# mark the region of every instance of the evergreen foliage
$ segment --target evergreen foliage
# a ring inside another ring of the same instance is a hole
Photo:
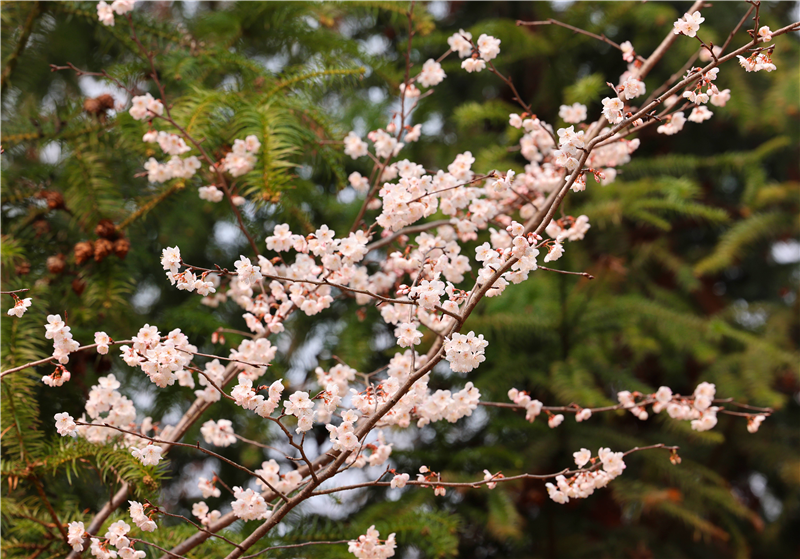
[[[624,449],[660,442],[681,446],[682,464],[673,467],[660,455],[641,453],[631,457],[626,474],[587,500],[562,506],[549,500],[542,482],[526,480],[488,490],[457,490],[435,499],[431,491],[371,489],[309,501],[318,505],[294,511],[251,552],[276,545],[355,538],[374,522],[382,534],[396,531],[402,557],[628,557],[703,558],[790,557],[800,549],[800,399],[800,293],[797,258],[782,259],[780,248],[797,251],[800,220],[799,40],[786,35],[773,56],[780,71],[752,76],[731,65],[722,69],[719,86],[732,89],[732,101],[689,139],[642,131],[642,147],[615,182],[566,198],[565,213],[590,216],[592,227],[584,242],[570,244],[558,268],[591,272],[592,281],[542,271],[496,300],[484,301],[465,326],[488,338],[487,361],[469,377],[487,401],[506,401],[508,387],[523,389],[549,404],[610,405],[619,389],[652,391],[664,384],[686,394],[700,381],[716,382],[735,400],[778,410],[755,436],[738,422],[721,419],[719,429],[702,433],[658,415],[644,423],[621,411],[554,430],[510,410],[483,408],[459,424],[429,424],[391,454],[398,471],[414,472],[423,463],[454,481],[472,480],[485,468],[509,474],[559,472],[579,447]],[[157,259],[163,247],[179,245],[185,259],[200,266],[232,261],[249,246],[226,207],[197,200],[198,178],[153,185],[137,174],[154,151],[141,141],[143,126],[123,111],[92,112],[86,102],[114,85],[103,77],[49,69],[69,64],[155,94],[148,65],[122,17],[113,28],[98,24],[94,2],[5,2],[2,9],[2,289],[29,288],[35,303],[20,320],[5,316],[11,297],[2,296],[2,370],[49,356],[43,328],[48,313],[65,313],[76,339],[89,343],[96,329],[117,339],[150,322],[166,332],[179,326],[201,350],[215,351],[210,334],[223,327],[227,345],[238,343],[245,323],[234,308],[209,308],[167,286]],[[384,127],[404,76],[408,23],[403,2],[141,3],[133,13],[139,40],[154,52],[174,118],[218,157],[237,139],[253,133],[262,141],[257,167],[233,185],[247,200],[242,219],[261,247],[265,233],[283,221],[306,234],[323,221],[340,233],[350,228],[358,208],[347,185],[348,173],[370,169],[342,155],[339,143],[348,131]],[[157,391],[113,352],[107,357],[84,351],[70,357],[71,382],[55,391],[40,383],[50,364],[2,377],[2,553],[9,558],[52,559],[68,553],[57,526],[98,510],[113,490],[126,482],[134,499],[154,501],[174,513],[190,516],[198,472],[215,472],[231,486],[248,481],[241,470],[178,447],[160,467],[144,467],[123,449],[61,439],[52,426],[53,409],[79,416],[95,379],[112,372],[146,415],[175,419],[192,403],[189,392],[176,386]],[[495,61],[539,114],[555,123],[560,103],[583,102],[596,112],[605,87],[625,68],[611,47],[555,26],[527,29],[514,22],[554,17],[649,53],[659,44],[662,29],[682,13],[684,3],[575,3],[562,13],[546,3],[455,3],[414,11],[413,72],[446,49],[446,38],[459,29],[501,37],[503,54]],[[520,137],[506,122],[514,107],[511,92],[487,72],[467,75],[453,58],[442,64],[448,77],[415,112],[413,121],[424,123],[422,140],[407,149],[407,157],[432,169],[470,148],[480,169],[523,169],[523,158],[506,148]],[[338,355],[360,371],[376,370],[393,354],[375,308],[358,317],[342,300],[324,314],[292,318],[290,347],[283,348],[264,380],[313,378],[314,367],[334,365]],[[184,440],[200,441],[199,425],[208,419],[230,418],[238,435],[272,445],[279,437],[224,400],[192,427]],[[126,255],[81,261],[77,244],[98,239],[96,227],[106,218],[131,245]],[[709,39],[720,45],[745,10],[726,5],[707,19]],[[168,550],[197,530],[176,519],[167,519],[150,541]],[[252,469],[270,455],[264,450],[238,443],[219,453]],[[231,546],[211,538],[186,557],[225,557]],[[776,28],[789,21],[790,3],[762,8],[765,23]],[[303,547],[302,557],[349,557],[345,545]],[[679,65],[696,51],[696,43],[678,41],[670,60]],[[238,521],[221,534],[241,542],[256,526]],[[657,68],[646,83],[659,84],[680,67]],[[276,549],[264,557],[297,557],[298,550]],[[212,509],[225,506],[231,496],[206,500]],[[435,369],[432,389],[451,373]],[[110,517],[101,529],[128,515],[122,510]]]

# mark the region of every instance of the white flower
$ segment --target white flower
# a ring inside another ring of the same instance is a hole
[[[441,64],[432,59],[428,59],[423,65],[422,71],[420,73],[417,77],[417,81],[424,87],[431,87],[437,85],[442,82],[446,75],[441,66]]]
[[[620,48],[623,54],[623,60],[630,63],[634,61],[635,57],[635,52],[633,47],[630,41],[626,41],[620,44]]]
[[[486,65],[484,60],[479,58],[478,59],[472,58],[466,58],[462,63],[461,67],[470,73],[475,72],[479,72],[484,69],[485,69]]]
[[[221,201],[224,197],[224,192],[215,186],[211,185],[212,186],[207,186],[199,187],[198,191],[200,199],[216,203]]]
[[[559,117],[566,122],[574,124],[584,121],[587,117],[587,107],[584,105],[579,103],[575,103],[572,105],[561,105],[559,111]]]
[[[550,428],[555,428],[559,426],[563,421],[565,417],[561,414],[551,416],[548,420],[548,424]]]
[[[20,318],[31,305],[32,298],[27,298],[23,299],[17,299],[14,307],[10,308],[7,312],[8,316],[15,316]]]
[[[85,528],[83,522],[75,521],[68,524],[68,542],[75,552],[81,552],[83,549],[83,541],[85,532]]]
[[[697,123],[701,123],[706,120],[710,119],[714,114],[705,106],[699,106],[694,108],[687,120]]]
[[[448,38],[447,42],[450,48],[458,54],[460,58],[464,58],[472,52],[472,47],[469,41],[471,40],[472,36],[470,33],[466,32],[461,28],[458,32]]]
[[[402,347],[410,347],[419,344],[423,334],[417,330],[416,324],[412,323],[401,323],[395,330],[395,335],[398,339],[398,344]]]
[[[58,432],[61,436],[71,435],[76,432],[76,428],[77,426],[73,419],[67,412],[62,412],[54,415],[56,422],[55,424]]]
[[[623,102],[618,98],[605,98],[602,100],[603,108],[602,112],[604,116],[611,124],[615,124],[619,122],[623,119],[623,113],[622,113],[624,106]]]
[[[395,555],[396,542],[394,533],[390,534],[388,538],[382,543],[379,538],[380,534],[373,525],[368,529],[366,534],[361,536],[356,540],[350,541],[348,551],[353,554],[358,559],[387,559]]]
[[[107,354],[109,350],[109,346],[112,342],[110,337],[104,332],[96,332],[94,336],[95,340],[95,344],[97,344],[97,352],[103,355]]]
[[[704,20],[699,11],[690,14],[686,13],[683,17],[674,22],[673,34],[683,34],[689,37],[695,37],[700,25]]]
[[[157,465],[162,458],[161,454],[163,450],[161,446],[153,445],[152,443],[147,445],[144,449],[139,449],[135,448],[131,450],[131,454],[142,462],[142,464],[146,466],[151,465]]]
[[[492,60],[499,54],[500,50],[499,46],[501,42],[500,40],[485,34],[481,34],[477,42],[477,45],[481,56],[483,60],[488,61]]]
[[[352,160],[367,155],[368,151],[368,146],[353,130],[344,138],[345,150],[344,149],[345,154],[351,156]]]
[[[588,463],[591,458],[591,453],[588,449],[582,448],[580,451],[572,453],[576,464],[580,468],[581,468]]]
[[[128,12],[133,10],[134,6],[135,0],[114,0],[111,6],[112,10],[119,15],[123,15]]]
[[[758,31],[758,36],[759,38],[763,38],[765,42],[769,42],[772,41],[772,33],[769,27],[767,26],[762,26]]]
[[[114,26],[115,23],[114,18],[114,13],[112,7],[104,1],[101,0],[97,5],[96,9],[98,17],[100,22],[107,26]]]
[[[409,480],[410,476],[406,473],[400,474],[394,476],[389,485],[393,488],[403,488]]]
[[[757,415],[753,417],[748,419],[747,429],[749,433],[753,433],[757,432],[759,428],[761,423],[767,418],[763,415]]]
[[[132,519],[139,529],[148,532],[153,532],[157,527],[154,521],[151,520],[144,512],[144,507],[141,503],[134,501],[129,501],[130,506],[129,511]]]
[[[543,260],[546,262],[556,261],[563,255],[564,251],[563,246],[560,242],[556,241],[550,248],[548,253]]]

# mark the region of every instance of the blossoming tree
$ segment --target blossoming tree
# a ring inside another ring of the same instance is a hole
[[[409,6],[405,71],[394,110],[384,127],[359,133],[353,130],[335,144],[344,157],[368,162],[369,173],[348,175],[360,209],[347,233],[319,223],[306,235],[280,223],[261,238],[248,229],[242,215],[248,201],[243,182],[255,171],[270,136],[244,127],[201,138],[159,74],[160,52],[140,40],[130,0],[97,3],[97,16],[102,25],[122,28],[147,62],[154,90],[147,93],[106,72],[93,74],[126,93],[124,106],[152,156],[141,162],[141,176],[153,185],[178,180],[195,188],[200,199],[210,204],[226,202],[250,248],[247,254],[208,267],[183,259],[180,245],[165,247],[159,256],[166,286],[193,294],[210,308],[237,307],[248,329],[242,341],[228,352],[204,353],[180,327],[167,332],[147,323],[134,331],[96,331],[93,342],[75,340],[68,320],[71,309],[48,316],[43,336],[53,344],[51,357],[5,369],[1,376],[30,374],[31,366],[56,367],[41,380],[55,391],[71,380],[70,357],[78,352],[118,353],[126,365],[160,389],[178,385],[194,400],[176,419],[142,417],[114,374],[99,377],[77,417],[60,410],[54,415],[55,428],[64,440],[122,450],[153,475],[178,450],[209,456],[248,475],[248,484],[229,486],[220,474],[199,475],[191,481],[203,497],[192,504],[193,519],[177,515],[154,500],[140,500],[123,480],[103,505],[66,523],[51,512],[63,541],[58,543],[72,557],[88,552],[100,559],[145,557],[148,550],[166,557],[191,557],[201,545],[212,541],[216,554],[230,558],[258,556],[280,548],[340,544],[359,559],[394,556],[395,533],[381,534],[373,526],[353,540],[318,540],[268,547],[261,543],[300,505],[367,487],[428,491],[438,497],[464,488],[490,492],[503,483],[529,479],[544,485],[551,500],[559,504],[590,497],[625,473],[627,456],[640,452],[664,452],[675,467],[680,467],[679,448],[662,443],[632,448],[574,448],[574,462],[555,472],[506,475],[494,468],[477,472],[469,479],[451,479],[422,461],[414,471],[399,471],[392,463],[392,449],[403,434],[437,422],[463,422],[481,407],[504,408],[557,430],[565,421],[592,422],[599,415],[626,410],[642,422],[659,413],[698,432],[713,430],[722,414],[742,421],[741,436],[754,433],[773,410],[734,401],[712,383],[701,381],[691,393],[681,395],[667,385],[652,391],[618,390],[615,405],[553,405],[509,384],[507,401],[487,402],[469,375],[486,361],[487,340],[467,320],[489,298],[500,298],[545,273],[593,278],[587,271],[558,269],[560,259],[590,234],[592,216],[559,214],[565,199],[612,182],[640,146],[639,132],[651,128],[666,136],[685,134],[715,116],[709,107],[723,107],[737,92],[714,85],[721,72],[772,72],[774,42],[800,27],[800,22],[776,30],[760,24],[758,2],[747,3],[740,21],[721,46],[703,40],[703,22],[714,13],[697,1],[669,28],[653,53],[638,52],[630,40],[619,44],[555,20],[517,22],[519,26],[559,25],[610,44],[619,54],[623,75],[608,77],[608,89],[595,108],[579,103],[561,105],[558,115],[544,115],[528,104],[494,63],[503,56],[502,37],[460,31],[449,37],[440,57],[412,66],[415,5]],[[403,157],[403,148],[421,138],[422,126],[413,116],[448,76],[441,63],[455,57],[468,74],[489,72],[513,92],[520,109],[508,115],[508,126],[521,132],[516,148],[525,161],[524,172],[478,168],[470,150],[431,169]],[[269,374],[287,328],[300,317],[318,317],[340,304],[365,317],[368,309],[394,333],[392,355],[374,371],[359,371],[344,354],[298,381]],[[260,441],[244,438],[222,413],[201,423],[202,444],[185,438],[207,410],[225,409],[223,405],[240,407],[268,438]],[[696,41],[697,52],[671,80],[657,85],[646,78],[678,41]],[[254,468],[227,458],[223,449],[239,442],[273,454]],[[176,519],[193,527],[193,533],[166,548],[159,536],[165,519]],[[15,300],[6,320],[20,319],[37,302],[22,291],[4,292]],[[436,388],[430,381],[433,371],[449,371],[448,387]],[[228,505],[214,511],[205,501],[225,494]],[[351,482],[354,470],[377,472],[373,479]],[[237,520],[248,524],[247,533],[234,534],[228,529]],[[52,70],[89,74],[71,64]]]

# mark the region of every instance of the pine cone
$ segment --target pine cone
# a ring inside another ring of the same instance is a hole
[[[101,219],[95,229],[95,234],[99,237],[112,240],[116,238],[117,234],[116,227],[112,220],[108,219]]]
[[[48,257],[46,263],[49,272],[55,274],[59,274],[63,272],[66,266],[66,262],[63,254],[57,254],[59,255]]]
[[[109,94],[104,94],[94,98],[89,98],[84,101],[84,110],[88,113],[94,115],[100,115],[105,116],[106,111],[114,108],[114,98]]]
[[[79,278],[75,278],[72,282],[71,286],[76,295],[80,296],[86,288],[86,282]]]
[[[94,255],[94,247],[92,241],[83,241],[85,242],[80,242],[75,245],[74,250],[76,264],[80,265],[82,264]]]
[[[125,238],[119,238],[114,244],[114,251],[117,257],[124,259],[129,251],[131,246],[130,241]]]
[[[114,248],[114,242],[102,238],[95,241],[94,246],[94,257],[95,261],[100,262],[106,257],[113,252]]]
[[[50,232],[50,227],[48,222],[44,219],[38,219],[32,222],[32,226],[35,232],[37,238],[45,234]]]
[[[60,192],[43,190],[36,194],[37,199],[38,198],[46,200],[49,209],[60,209],[65,208],[65,204],[63,196]]]
[[[15,265],[15,271],[17,275],[26,275],[30,272],[31,266],[27,260],[23,260],[23,261]]]

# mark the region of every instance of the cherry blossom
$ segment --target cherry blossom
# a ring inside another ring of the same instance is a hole
[[[673,34],[683,34],[689,37],[695,37],[700,25],[706,19],[701,16],[699,10],[691,14],[686,13],[683,17],[677,20],[674,24]]]
[[[372,525],[367,531],[366,535],[361,535],[357,540],[349,542],[348,551],[353,554],[357,559],[386,559],[395,555],[396,542],[395,541],[395,534],[391,533],[386,540],[379,540],[380,534]]]
[[[20,319],[26,311],[31,305],[32,298],[28,298],[22,299],[16,298],[15,302],[15,306],[11,308],[7,311],[7,316],[15,316]]]
[[[55,414],[56,428],[58,432],[61,436],[71,435],[75,432],[76,428],[76,424],[72,417],[68,413],[64,412]]]
[[[129,501],[130,509],[129,507],[130,516],[139,529],[146,532],[153,532],[157,527],[155,523],[144,511],[144,505],[135,501]]]
[[[157,465],[162,458],[161,454],[163,450],[161,446],[150,444],[141,449],[135,448],[130,453],[139,460],[146,466],[151,465]]]

